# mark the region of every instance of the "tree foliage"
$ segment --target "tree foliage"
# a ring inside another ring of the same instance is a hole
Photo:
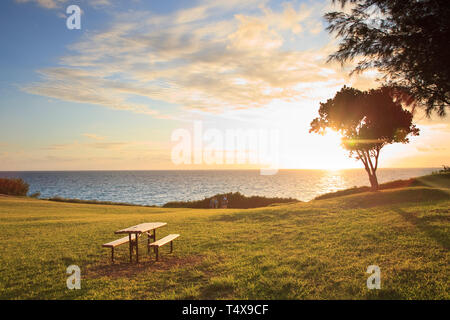
[[[349,151],[350,155],[363,162],[366,171],[367,171],[372,188],[377,190],[378,184],[376,173],[380,152],[385,145],[395,143],[409,143],[409,135],[419,135],[419,130],[412,122],[413,116],[411,112],[402,108],[401,102],[395,99],[390,88],[384,87],[367,91],[362,91],[348,87],[344,87],[331,99],[324,103],[320,103],[319,116],[312,121],[310,132],[324,134],[327,128],[337,131],[342,135],[342,146]]]
[[[19,196],[26,196],[28,192],[29,188],[29,186],[24,180],[20,179],[16,179],[0,178],[0,194]]]
[[[340,3],[343,10],[346,5],[352,6],[349,14],[342,11],[328,12],[325,17],[329,24],[327,30],[332,33],[336,33],[341,40],[338,50],[330,56],[328,60],[335,60],[343,63],[356,59],[360,59],[353,72],[360,72],[369,68],[376,68],[385,74],[384,79],[388,85],[397,87],[401,91],[409,93],[416,101],[425,106],[428,115],[435,110],[440,116],[444,116],[449,105],[450,99],[450,65],[448,61],[450,54],[450,7],[449,0],[332,0]]]

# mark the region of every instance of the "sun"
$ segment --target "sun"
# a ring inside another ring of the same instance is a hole
[[[303,136],[303,139],[299,139],[296,144],[291,146],[287,149],[281,162],[282,167],[292,169],[318,169],[334,171],[343,169],[358,168],[360,167],[358,162],[354,159],[350,158],[347,151],[341,145],[341,137],[339,133],[329,130],[325,135],[309,134]]]
[[[323,168],[323,169],[334,170],[358,167],[355,159],[351,159],[348,155],[348,151],[344,149],[341,145],[341,136],[337,131],[327,130],[326,135],[322,136],[323,140],[321,143],[323,147],[323,152],[320,153],[321,156],[328,158],[328,160]]]
[[[273,148],[276,156],[271,155],[271,159],[276,159],[277,163],[274,165],[281,169],[307,169],[338,170],[350,168],[361,168],[360,164],[354,159],[349,157],[348,151],[341,146],[341,135],[337,132],[327,128],[325,135],[321,135],[309,132],[311,119],[316,117],[317,110],[314,103],[306,102],[303,104],[297,105],[290,102],[283,102],[280,101],[262,110],[251,110],[247,111],[249,115],[253,115],[255,120],[251,123],[254,128],[266,130],[274,130],[279,133],[278,145]]]

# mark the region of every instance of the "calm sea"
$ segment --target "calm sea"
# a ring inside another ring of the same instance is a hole
[[[363,186],[369,184],[367,176],[363,169],[350,169],[337,171],[315,170],[281,170],[274,176],[261,176],[259,170],[226,170],[198,171],[89,171],[29,172],[0,172],[0,177],[18,177],[24,179],[30,186],[30,194],[39,191],[42,198],[57,196],[87,200],[91,199],[149,205],[161,205],[170,201],[198,200],[219,193],[238,191],[247,196],[256,195],[275,197],[291,197],[304,201],[308,201],[321,194],[355,186]],[[379,183],[399,179],[405,179],[431,173],[435,168],[416,168],[412,169],[378,169]]]

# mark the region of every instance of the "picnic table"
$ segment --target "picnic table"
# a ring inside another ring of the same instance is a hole
[[[148,236],[147,240],[148,242],[147,246],[150,251],[150,240],[156,241],[156,229],[167,225],[167,223],[161,222],[154,222],[152,223],[144,223],[140,224],[120,230],[116,231],[115,234],[128,234],[129,240],[130,262],[131,264],[132,260],[132,255],[133,247],[137,248],[136,249],[136,263],[139,263],[138,243],[139,238],[142,234],[146,233]],[[134,235],[134,239],[132,239],[132,235]]]

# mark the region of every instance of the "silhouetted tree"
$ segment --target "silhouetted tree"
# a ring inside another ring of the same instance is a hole
[[[373,190],[378,190],[378,183],[376,172],[378,167],[380,151],[385,145],[395,143],[409,143],[408,135],[419,135],[419,130],[412,122],[412,113],[402,108],[401,103],[393,98],[391,89],[385,87],[368,91],[362,91],[348,87],[344,87],[331,99],[324,103],[320,103],[319,116],[312,121],[310,132],[324,134],[327,127],[342,134],[342,146],[350,152],[350,156],[362,161],[369,176],[370,183]]]
[[[325,17],[329,24],[327,30],[332,33],[336,33],[341,40],[338,50],[330,56],[328,60],[334,60],[344,63],[357,57],[361,59],[353,71],[359,72],[372,67],[384,72],[386,84],[397,87],[397,92],[405,92],[413,96],[416,101],[426,106],[427,116],[435,109],[440,116],[444,116],[450,102],[450,65],[449,61],[450,53],[450,6],[448,0],[332,0],[341,4],[343,9],[348,4],[352,8],[349,14],[342,11],[328,12]]]

